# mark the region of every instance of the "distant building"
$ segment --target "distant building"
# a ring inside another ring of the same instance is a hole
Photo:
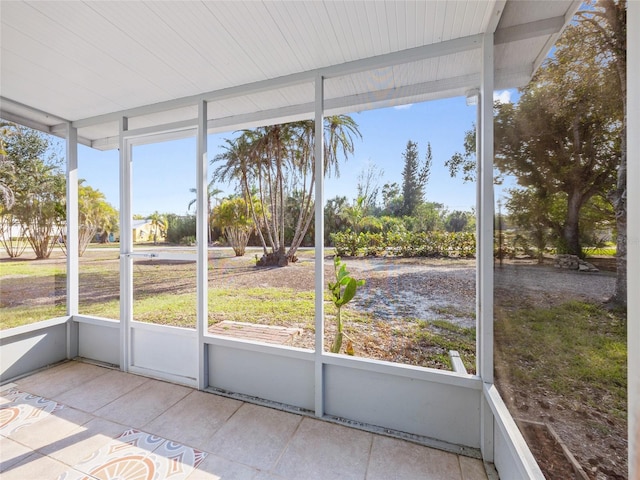
[[[134,243],[143,242],[154,242],[154,233],[156,236],[156,241],[161,242],[166,241],[166,231],[159,227],[153,225],[151,220],[145,219],[141,220],[132,220],[132,227],[133,233],[132,237]]]

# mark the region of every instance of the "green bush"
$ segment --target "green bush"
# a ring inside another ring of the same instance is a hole
[[[379,233],[374,233],[367,232],[359,234],[358,244],[362,246],[364,255],[367,256],[378,256],[382,255],[386,252],[386,248],[387,244],[383,234]]]
[[[476,250],[476,243],[475,234],[471,232],[457,232],[450,234],[451,242],[451,246],[450,244],[451,251],[457,254],[457,256],[466,258],[475,256]]]
[[[180,240],[180,244],[189,246],[197,244],[196,243],[196,237],[191,235],[190,236],[186,236],[181,238]]]
[[[337,256],[357,256],[360,248],[360,236],[350,230],[329,234],[335,247]]]
[[[167,222],[168,226],[167,231],[166,241],[170,243],[177,244],[182,243],[183,238],[191,236],[195,238],[196,234],[196,217],[193,215],[182,216],[173,214],[167,214]]]
[[[427,232],[412,232],[404,230],[394,230],[385,234],[365,232],[357,235],[350,231],[330,234],[338,256],[357,256],[361,254],[365,256],[378,256],[386,254],[401,257],[448,257],[452,256],[464,258],[473,257],[476,251],[475,236],[472,232],[447,232],[443,231]]]

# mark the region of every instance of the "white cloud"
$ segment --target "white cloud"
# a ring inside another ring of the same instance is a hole
[[[393,109],[398,110],[403,110],[411,108],[413,104],[406,104],[404,105],[394,106]]]
[[[511,92],[507,90],[501,91],[503,92],[494,91],[493,96],[494,101],[497,101],[503,104],[510,103],[511,103]]]

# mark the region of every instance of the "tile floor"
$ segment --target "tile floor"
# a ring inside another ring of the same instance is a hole
[[[249,480],[352,479],[383,480],[400,479],[487,480],[481,461],[395,439],[194,390],[189,388],[78,362],[69,362],[32,375],[0,388],[0,472],[3,480],[80,480]]]

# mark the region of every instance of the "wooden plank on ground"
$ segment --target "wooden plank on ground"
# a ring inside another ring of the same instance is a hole
[[[221,321],[209,327],[208,331],[213,334],[268,343],[284,345],[291,345],[296,335],[300,335],[303,330],[299,328],[267,325],[256,324],[244,322],[226,321]]]

